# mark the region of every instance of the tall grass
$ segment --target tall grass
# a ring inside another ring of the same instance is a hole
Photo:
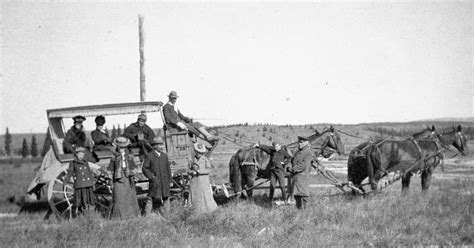
[[[443,182],[425,195],[412,189],[412,193],[404,198],[399,195],[398,188],[367,198],[340,196],[330,197],[312,196],[308,210],[298,211],[293,205],[276,207],[265,202],[262,197],[257,197],[252,201],[234,201],[222,206],[213,213],[195,216],[190,209],[175,207],[168,220],[144,217],[119,221],[102,219],[98,213],[92,212],[73,220],[67,221],[54,220],[46,223],[38,216],[24,215],[8,220],[3,219],[1,235],[2,246],[29,246],[36,245],[48,247],[80,246],[159,247],[276,247],[352,246],[447,245],[474,244],[474,225],[472,217],[474,209],[473,182],[466,181]]]

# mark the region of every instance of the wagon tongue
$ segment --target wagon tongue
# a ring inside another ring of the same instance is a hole
[[[222,189],[224,193],[224,195],[225,195],[227,199],[228,197],[229,199],[230,195],[228,191],[227,188],[223,183],[222,185]]]

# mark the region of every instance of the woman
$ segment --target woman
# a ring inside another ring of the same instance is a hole
[[[113,195],[112,206],[110,214],[110,218],[119,218],[121,219],[140,216],[140,212],[135,189],[135,184],[134,180],[135,175],[134,170],[138,168],[134,162],[134,157],[127,148],[130,143],[130,140],[124,137],[117,137],[114,142],[117,147],[117,155],[111,159],[108,170],[112,172],[113,188],[112,197]]]
[[[95,118],[96,128],[95,130],[91,132],[91,136],[94,143],[93,151],[109,150],[113,149],[113,144],[110,139],[109,133],[104,129],[105,120],[105,116],[100,115]]]
[[[94,178],[93,173],[87,162],[84,158],[85,157],[86,149],[82,147],[75,147],[75,159],[70,162],[66,177],[64,178],[64,182],[69,182],[70,178],[74,176],[75,180],[73,185],[74,191],[72,212],[74,217],[79,213],[83,213],[87,209],[88,209],[95,204],[95,196],[93,190],[94,182]],[[66,190],[65,188],[68,183],[64,183],[64,190]]]
[[[197,142],[194,146],[195,155],[193,159],[193,163],[191,167],[191,171],[192,179],[190,180],[191,198],[191,204],[193,205],[195,213],[204,213],[211,212],[217,209],[217,205],[213,197],[212,189],[210,184],[209,177],[209,173],[211,166],[209,159],[204,156],[206,150],[205,146],[201,143]]]

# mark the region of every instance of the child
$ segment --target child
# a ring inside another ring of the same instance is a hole
[[[92,170],[90,168],[87,161],[84,160],[85,152],[85,148],[81,147],[76,147],[75,152],[75,158],[69,165],[68,171],[64,181],[64,187],[69,181],[71,177],[74,177],[74,184],[73,209],[72,207],[73,216],[77,213],[82,213],[91,206],[95,206],[95,196],[93,191],[94,181],[95,181]]]

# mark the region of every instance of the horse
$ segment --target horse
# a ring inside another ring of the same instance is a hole
[[[257,178],[264,178],[267,176],[263,172],[267,171],[267,167],[270,160],[270,155],[260,149],[251,147],[246,147],[238,150],[231,158],[229,164],[229,174],[230,182],[234,191],[235,192],[239,192],[243,189],[248,189],[253,187]],[[320,133],[318,132],[308,137],[308,140],[315,153],[315,156],[322,154],[327,147],[335,150],[340,155],[344,154],[344,146],[338,133],[332,126]],[[291,155],[292,153],[291,149],[296,148],[297,143],[292,143],[282,148],[283,149],[287,149]],[[247,190],[246,192],[248,197],[251,198],[253,194],[253,190]]]
[[[402,193],[407,193],[409,186],[411,177],[415,171],[421,171],[421,183],[423,191],[428,191],[434,168],[440,163],[443,158],[442,150],[449,150],[449,146],[452,145],[464,156],[468,154],[467,139],[460,126],[442,134],[436,134],[434,126],[416,134],[405,140],[398,140],[386,139],[375,142],[366,142],[360,145],[351,151],[348,162],[348,181],[363,190],[361,183],[368,176],[372,190],[377,190],[377,182],[385,175],[392,171],[397,171],[402,172]]]

